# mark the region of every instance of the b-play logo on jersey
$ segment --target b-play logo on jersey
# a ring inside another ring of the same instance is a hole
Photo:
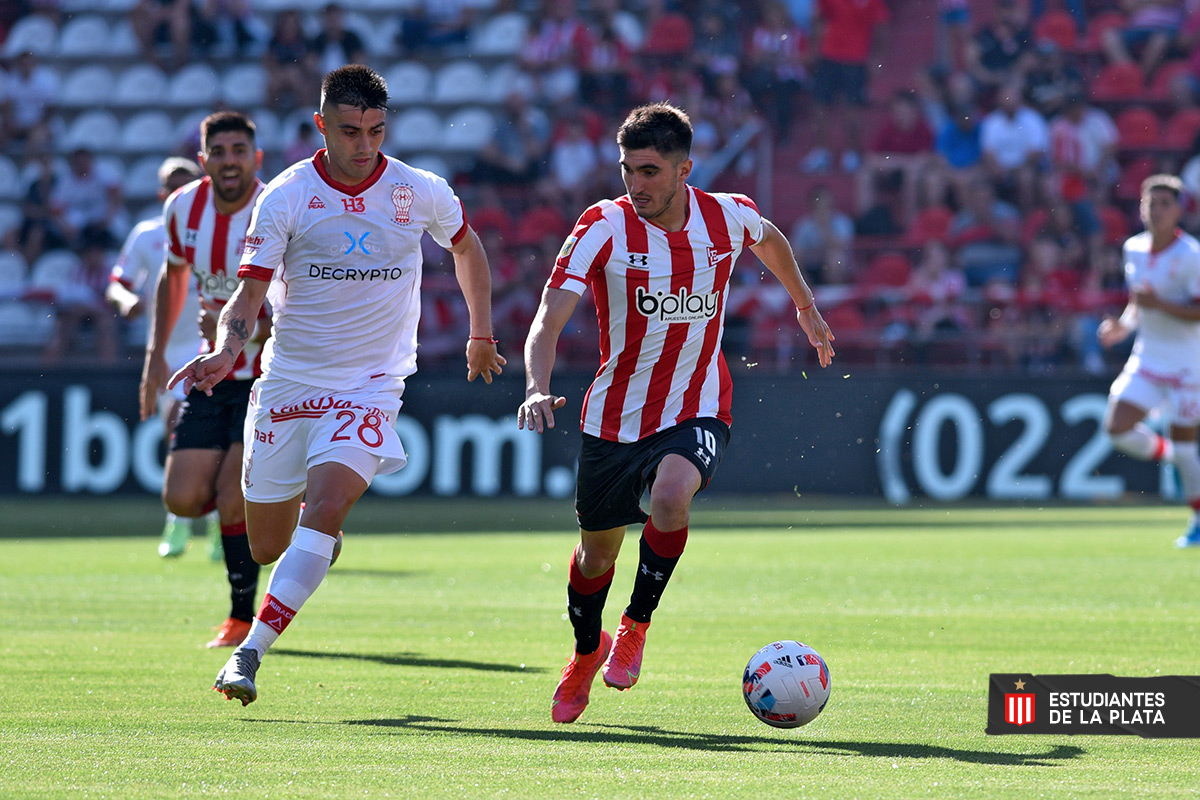
[[[393,221],[397,224],[409,224],[411,220],[411,209],[415,199],[415,193],[412,187],[404,184],[394,186],[391,196],[395,211]]]
[[[676,294],[667,294],[661,291],[652,294],[639,286],[636,291],[635,299],[637,310],[646,317],[669,323],[691,322],[714,319],[717,315],[720,301],[720,292],[711,292],[704,294],[691,294],[686,287],[681,287]]]

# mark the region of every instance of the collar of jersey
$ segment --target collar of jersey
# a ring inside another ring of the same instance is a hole
[[[341,183],[333,179],[328,173],[323,162],[327,150],[323,147],[314,155],[313,160],[314,167],[324,182],[341,193],[351,196],[358,196],[377,183],[382,176],[387,166],[387,159],[381,154],[377,155],[379,160],[375,168],[369,177],[360,183],[353,186]]]

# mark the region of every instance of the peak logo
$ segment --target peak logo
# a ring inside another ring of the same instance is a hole
[[[705,294],[692,294],[684,286],[675,294],[667,294],[663,292],[650,293],[641,287],[637,287],[635,300],[638,312],[648,318],[670,323],[711,320],[717,316],[720,304],[720,292],[712,292]]]

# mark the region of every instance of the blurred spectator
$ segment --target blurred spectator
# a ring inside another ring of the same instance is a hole
[[[658,68],[648,76],[640,94],[643,102],[667,101],[683,109],[692,109],[699,108],[705,93],[703,82],[685,59],[662,60]]]
[[[887,6],[880,0],[819,0],[814,37],[819,58],[813,72],[812,91],[818,107],[813,115],[816,147],[803,159],[802,166],[806,171],[817,172],[829,169],[832,164],[829,135],[829,127],[835,116],[839,119],[834,123],[845,146],[840,157],[841,168],[848,173],[857,170],[861,163],[863,110],[868,103],[868,72],[867,67],[878,28],[890,18]]]
[[[51,202],[58,179],[53,160],[53,154],[44,142],[36,145],[29,158],[32,175],[24,193],[22,204],[23,222],[19,237],[19,244],[26,262],[31,265],[46,250],[67,247],[67,240],[54,219]]]
[[[316,133],[314,124],[309,121],[302,121],[297,125],[296,138],[288,145],[283,154],[284,167],[288,166],[312,157],[323,145]]]
[[[979,111],[973,106],[963,106],[954,110],[950,118],[938,134],[935,145],[937,153],[949,168],[960,200],[964,195],[965,182],[973,181],[980,169],[983,157],[981,139],[981,125]]]
[[[1116,155],[1118,140],[1117,129],[1111,117],[1103,110],[1089,106],[1081,94],[1068,98],[1064,112],[1051,124],[1050,130],[1053,196],[1062,200],[1072,211],[1074,224],[1083,235],[1092,238],[1089,248],[1093,251],[1102,245],[1103,234],[1094,199],[1098,191],[1109,187],[1117,175]]]
[[[1070,14],[1075,22],[1077,34],[1081,36],[1086,32],[1087,18],[1085,7],[1085,0],[1062,0],[1062,4]],[[1035,23],[1045,11],[1045,0],[1031,0],[1030,11],[1030,17]]]
[[[1030,62],[1032,46],[1031,32],[1027,24],[1025,12],[1017,0],[997,0],[994,20],[978,32],[967,46],[967,69],[981,89],[989,93],[1014,76],[1024,72]]]
[[[404,52],[412,54],[428,50],[438,51],[449,46],[463,45],[467,42],[474,17],[474,6],[466,0],[421,0],[414,7],[406,9],[402,14],[397,38]]]
[[[632,76],[634,65],[633,51],[620,35],[609,17],[597,23],[595,35],[589,39],[586,50],[581,57],[580,91],[591,106],[612,115],[624,112],[630,104]]]
[[[1035,203],[1038,177],[1047,155],[1049,141],[1047,124],[1040,114],[1023,103],[1021,79],[1014,78],[1003,85],[998,93],[998,107],[983,118],[981,126],[981,145],[985,170],[1003,197],[1016,198],[1022,208],[1031,207]]]
[[[570,208],[585,208],[591,191],[592,177],[599,163],[596,145],[588,138],[584,121],[575,116],[566,119],[565,129],[562,135],[556,138],[551,147],[550,160],[550,177],[566,199],[566,206]]]
[[[1185,206],[1185,218],[1184,227],[1194,235],[1200,230],[1200,133],[1197,133],[1188,151],[1191,155],[1180,171],[1180,178],[1183,183],[1186,194],[1192,201],[1189,206]]]
[[[592,0],[590,6],[598,29],[605,26],[611,27],[625,46],[632,52],[638,52],[644,43],[645,31],[642,23],[635,14],[623,8],[623,0]]]
[[[541,249],[546,240],[553,242],[553,250],[557,250],[570,232],[571,222],[563,213],[564,206],[562,196],[552,180],[544,179],[537,182],[534,188],[534,196],[530,205],[516,222],[514,234],[514,245],[518,247],[531,246]],[[547,263],[554,263],[552,258]]]
[[[876,172],[872,179],[874,184],[873,191],[874,203],[863,211],[855,221],[855,233],[859,236],[897,236],[904,232],[904,213],[902,192],[903,184],[903,174],[898,171]]]
[[[955,252],[956,260],[970,287],[981,287],[996,283],[1013,286],[1017,283],[1022,257],[1020,245],[1020,215],[1016,208],[998,199],[990,182],[982,178],[974,181],[964,199],[964,206],[952,220],[948,235]]]
[[[51,195],[51,211],[54,226],[70,248],[76,250],[92,245],[99,247],[101,251],[114,245],[116,238],[116,226],[122,222],[124,214],[119,177],[97,162],[89,147],[79,147],[72,152],[68,161],[69,169],[58,178]]]
[[[717,9],[706,9],[700,17],[695,36],[695,46],[692,53],[692,62],[704,81],[708,93],[716,92],[716,83],[721,77],[738,73],[741,56],[741,46],[736,29]]]
[[[174,68],[186,63],[190,55],[193,18],[195,14],[191,0],[139,0],[128,16],[141,46],[143,58],[165,68]]]
[[[916,94],[910,90],[897,90],[889,103],[889,116],[877,129],[870,144],[863,168],[856,173],[856,187],[859,199],[859,207],[869,207],[873,202],[873,177],[879,170],[895,170],[902,173],[906,220],[911,218],[916,206],[917,177],[930,158],[934,143],[933,134],[922,116]]]
[[[518,55],[518,62],[534,79],[539,99],[551,102],[561,102],[576,96],[579,88],[581,55],[589,51],[592,35],[577,13],[575,0],[542,0],[536,19],[540,20],[537,28],[527,40]]]
[[[854,224],[848,216],[837,209],[835,196],[829,186],[817,185],[812,190],[809,213],[796,221],[789,237],[803,272],[813,286],[850,283],[852,270],[851,257],[854,235]]]
[[[1054,42],[1047,40],[1036,43],[1035,56],[1025,77],[1025,96],[1029,105],[1048,119],[1062,110],[1068,97],[1084,93],[1086,86],[1085,81],[1075,66],[1067,61],[1061,49]]]
[[[797,99],[806,79],[807,38],[802,29],[789,19],[782,3],[770,1],[759,5],[759,17],[750,34],[749,43],[744,56],[743,81],[766,119],[771,123],[778,141],[785,142],[789,140]]]
[[[1123,0],[1122,5],[1128,13],[1126,26],[1106,29],[1103,33],[1102,42],[1104,52],[1111,63],[1138,64],[1146,78],[1150,76],[1164,57],[1183,25],[1183,3],[1178,0]]]
[[[288,111],[297,107],[299,100],[309,94],[317,80],[317,72],[314,46],[304,34],[300,12],[288,8],[275,15],[274,28],[263,62],[267,75],[267,103],[276,111]]]
[[[550,124],[545,114],[531,102],[523,91],[513,91],[508,96],[503,107],[496,115],[496,127],[492,138],[477,155],[475,164],[471,171],[472,180],[479,182],[492,182],[505,185],[532,183],[543,174],[545,157],[550,139]]]
[[[271,32],[254,13],[250,0],[196,0],[195,7],[197,11],[194,38],[202,51],[215,58],[258,58],[263,54]]]
[[[9,128],[0,138],[11,140],[22,148],[30,143],[30,133],[46,123],[57,104],[60,87],[59,78],[53,69],[39,62],[33,53],[27,51],[19,54],[3,82],[4,92],[0,99],[5,111],[0,117]]]
[[[1176,40],[1176,48],[1184,55],[1188,68],[1186,72],[1179,75],[1175,80],[1179,84],[1195,99],[1200,99],[1200,9],[1195,9],[1188,14]],[[1173,84],[1172,95],[1180,90]]]
[[[667,0],[646,0],[645,7],[646,35],[642,50],[643,55],[662,60],[667,60],[686,56],[691,52],[694,39],[694,30],[687,16],[669,8]]]
[[[70,352],[81,329],[89,322],[93,336],[93,349],[95,360],[104,365],[116,364],[118,351],[117,321],[116,312],[104,298],[109,278],[109,259],[106,250],[107,239],[85,236],[77,248],[79,259],[77,270],[70,281],[57,288],[52,304],[55,310],[55,328],[43,354],[43,360],[54,365]]]
[[[934,63],[942,67],[956,70],[963,65],[970,27],[970,13],[969,0],[938,0],[938,22],[935,59]]]
[[[338,3],[331,3],[325,6],[322,13],[320,31],[313,41],[313,49],[316,54],[318,71],[322,75],[346,64],[366,63],[366,52],[364,42],[359,34],[345,27],[344,9]]]
[[[930,240],[922,245],[919,259],[914,267],[909,286],[915,310],[915,332],[919,348],[927,347],[930,343],[962,333],[972,327],[970,308],[960,302],[966,290],[966,280],[961,271],[954,267],[950,253],[945,244],[937,240]]]

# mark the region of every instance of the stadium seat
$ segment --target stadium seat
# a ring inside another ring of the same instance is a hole
[[[1076,44],[1077,32],[1074,19],[1066,10],[1054,9],[1045,12],[1036,22],[1034,28],[1034,38],[1038,41],[1049,41],[1055,43],[1061,50],[1071,50]]]
[[[1100,208],[1098,212],[1104,235],[1104,241],[1106,245],[1120,246],[1129,235],[1129,219],[1121,209],[1111,205],[1105,205]]]
[[[1112,28],[1123,28],[1126,24],[1126,15],[1120,12],[1111,10],[1098,13],[1089,18],[1084,37],[1079,41],[1078,50],[1088,53],[1099,53],[1102,48],[1102,39],[1105,31]]]
[[[266,102],[267,73],[259,63],[247,62],[230,67],[221,80],[221,98],[232,108],[247,111]]]
[[[198,109],[185,113],[175,125],[176,140],[181,143],[193,142],[199,148],[199,131],[201,122],[207,117],[210,111],[205,109]],[[311,111],[308,116],[311,118]]]
[[[124,193],[130,199],[140,201],[155,197],[159,189],[158,170],[163,161],[164,154],[146,155],[136,161],[126,174],[123,184]]]
[[[1123,149],[1149,149],[1161,146],[1161,126],[1158,116],[1152,111],[1143,107],[1133,107],[1122,110],[1115,118],[1119,146]]]
[[[433,101],[439,103],[459,104],[477,102],[485,102],[491,99],[500,100],[500,98],[489,98],[487,77],[481,65],[471,61],[453,61],[441,68],[436,75],[434,84]]]
[[[136,113],[128,118],[122,127],[122,133],[116,145],[126,153],[135,154],[148,153],[161,157],[173,151],[178,143],[173,122],[167,113],[155,109]]]
[[[447,150],[474,152],[481,150],[491,139],[495,131],[495,121],[491,113],[481,107],[466,107],[453,113],[447,121],[444,134],[444,146]]]
[[[1092,82],[1090,87],[1093,100],[1100,102],[1116,102],[1142,99],[1145,90],[1142,73],[1139,67],[1133,64],[1110,64],[1103,68],[1100,73]]]
[[[29,292],[40,298],[52,300],[60,290],[74,282],[80,265],[79,259],[75,254],[65,250],[51,250],[39,257],[32,267],[29,284]]]
[[[112,103],[117,106],[130,107],[158,105],[167,91],[167,78],[161,69],[151,64],[138,64],[127,69],[118,76],[115,92],[112,97]]]
[[[54,323],[53,317],[43,310],[32,307],[26,302],[11,300],[0,302],[0,345],[32,345],[43,344],[49,339]]]
[[[384,74],[389,90],[389,101],[397,107],[421,104],[429,99],[432,74],[428,67],[418,61],[403,61],[392,66]]]
[[[24,220],[24,215],[20,206],[15,202],[0,202],[0,239],[2,239],[11,232],[20,228]]]
[[[220,77],[212,66],[202,63],[192,63],[182,68],[169,79],[165,101],[168,105],[178,107],[208,107],[214,105],[217,100],[220,89]]]
[[[27,266],[23,257],[17,253],[0,251],[0,298],[9,300],[19,298],[25,293],[28,281]]]
[[[863,289],[889,288],[900,288],[907,285],[911,276],[912,266],[908,258],[903,254],[894,252],[881,254],[873,259],[859,276],[856,282]]]
[[[1178,110],[1166,123],[1162,132],[1162,139],[1164,146],[1173,149],[1189,151],[1189,155],[1193,155],[1190,151],[1200,132],[1200,109],[1193,108]]]
[[[421,154],[403,160],[414,168],[426,170],[440,176],[448,179],[452,177],[451,169],[448,163],[444,159],[439,156],[428,154]]]
[[[271,109],[257,108],[248,113],[255,125],[256,131],[256,143],[261,150],[273,152],[282,149],[291,141],[285,137],[278,117]]]
[[[20,171],[13,159],[6,155],[0,154],[0,199],[9,199],[16,200],[22,197],[25,182],[21,179]]]
[[[522,72],[513,62],[502,64],[491,70],[488,80],[487,97],[493,102],[500,102],[506,99],[513,91],[528,91],[531,95],[533,91],[531,77],[526,73]]]
[[[97,104],[98,99],[111,97],[115,91],[116,79],[111,70],[104,66],[92,64],[80,67],[69,73],[63,81],[58,99],[59,106],[71,108],[93,106]]]
[[[1037,234],[1040,229],[1047,223],[1050,218],[1050,212],[1048,208],[1040,207],[1032,210],[1026,214],[1021,224],[1021,241],[1027,247]]]
[[[950,208],[943,206],[931,206],[919,212],[905,236],[907,243],[919,245],[931,240],[945,241],[954,213]]]
[[[1141,183],[1156,172],[1155,162],[1149,158],[1141,158],[1133,161],[1125,166],[1121,171],[1113,190],[1113,199],[1134,202],[1140,200]]]
[[[7,58],[12,58],[26,51],[42,56],[52,55],[55,51],[59,32],[54,22],[47,17],[39,14],[29,14],[18,19],[13,25],[3,43],[3,55]]]
[[[388,146],[399,152],[407,152],[441,149],[444,127],[438,115],[427,109],[419,108],[407,110],[398,116],[394,124],[388,126]]]
[[[122,18],[113,24],[109,44],[108,55],[112,57],[133,58],[139,55],[141,47],[129,19]]]
[[[1158,101],[1165,101],[1170,100],[1172,85],[1179,78],[1188,76],[1190,72],[1189,64],[1184,60],[1180,59],[1166,62],[1156,69],[1150,81],[1148,94],[1151,99]]]
[[[104,18],[95,14],[83,14],[69,19],[63,26],[57,44],[57,55],[63,58],[82,58],[108,54],[111,31]]]
[[[70,150],[80,147],[86,147],[95,151],[111,148],[120,136],[121,126],[115,115],[106,110],[94,109],[81,114],[70,123],[64,136],[65,150]]]
[[[470,38],[469,45],[471,52],[480,55],[503,56],[515,56],[523,46],[528,35],[529,21],[525,14],[513,11],[495,15],[486,21]]]

